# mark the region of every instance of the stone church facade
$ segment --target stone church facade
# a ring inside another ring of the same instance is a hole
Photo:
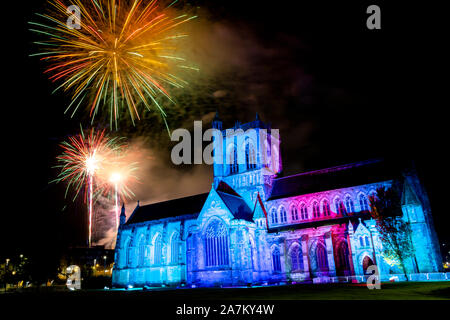
[[[369,196],[375,194],[378,187],[400,186],[402,203],[403,218],[410,222],[415,255],[405,263],[409,274],[413,275],[441,272],[442,262],[427,195],[413,169],[397,167],[382,160],[372,160],[284,177],[280,176],[281,170],[280,139],[269,126],[258,119],[246,124],[237,123],[234,130],[222,130],[222,123],[216,115],[212,126],[221,131],[222,142],[215,140],[214,182],[209,193],[142,206],[138,204],[127,221],[124,206],[122,210],[116,245],[113,287],[176,286],[233,286],[301,282],[351,281],[363,277],[370,265],[377,264],[382,280],[402,272],[395,266],[391,266],[382,255],[383,247],[374,223],[369,214]],[[224,152],[216,152],[219,147]]]

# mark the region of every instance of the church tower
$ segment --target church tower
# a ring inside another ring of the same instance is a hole
[[[254,207],[258,191],[263,202],[270,192],[272,185],[272,180],[282,170],[280,151],[280,144],[279,131],[271,128],[271,126],[262,122],[257,113],[255,120],[248,123],[242,124],[237,121],[234,127],[224,130],[222,128],[222,122],[217,113],[212,124],[213,128],[221,133],[214,136],[214,186],[217,188],[221,180],[225,182],[240,194],[246,201],[250,208]]]

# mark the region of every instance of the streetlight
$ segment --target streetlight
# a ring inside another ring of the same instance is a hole
[[[106,275],[106,262],[107,256],[105,256],[107,255],[103,256],[104,262],[104,272]]]

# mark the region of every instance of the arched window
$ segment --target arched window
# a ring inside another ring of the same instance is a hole
[[[290,254],[291,261],[292,267],[292,271],[296,271],[303,270],[303,256],[302,251],[299,245],[295,245],[291,251]]]
[[[359,237],[360,245],[361,246],[363,247],[364,245],[363,237]]]
[[[280,252],[278,248],[279,247],[275,247],[273,251],[272,250],[272,255],[273,271],[276,272],[281,272],[281,265]]]
[[[282,206],[280,209],[280,222],[283,223],[287,222],[287,216],[285,208]]]
[[[300,208],[301,216],[302,219],[304,220],[309,218],[308,215],[308,213],[307,208],[305,204],[302,204]]]
[[[253,145],[254,144],[251,144],[248,137],[246,137],[245,151],[246,163],[247,170],[254,169],[256,168],[256,158],[255,149]]]
[[[170,253],[171,260],[171,264],[177,264],[179,263],[180,245],[179,237],[178,233],[174,233],[171,240],[171,255]]]
[[[336,212],[341,215],[346,215],[346,209],[342,201],[338,198],[335,199],[335,204]]]
[[[365,195],[364,194],[360,194],[359,198],[359,202],[361,211],[369,211],[369,208],[367,199]]]
[[[297,221],[298,219],[298,211],[296,206],[292,206],[291,209],[291,215],[292,221]]]
[[[365,243],[367,247],[370,247],[370,244],[369,239],[366,235],[365,239]]]
[[[317,261],[318,267],[320,271],[328,271],[328,264],[326,248],[322,244],[318,244],[316,251]]]
[[[129,239],[126,248],[126,262],[127,266],[131,266],[132,264],[133,255],[132,248],[133,250],[132,243],[132,239]]]
[[[354,211],[354,205],[353,201],[350,196],[347,196],[345,200],[345,205],[347,214],[348,213],[353,213]]]
[[[278,216],[275,208],[274,207],[271,211],[271,220],[272,224],[278,224]]]
[[[228,160],[229,172],[231,174],[237,173],[238,171],[238,165],[237,152],[237,148],[233,145],[229,150]]]
[[[209,224],[206,230],[205,238],[205,242],[206,266],[212,267],[217,266],[224,266],[229,264],[228,236],[226,227],[221,221],[215,220]]]
[[[139,243],[139,266],[143,266],[145,263],[145,248],[146,250],[145,243],[145,236],[141,236]]]
[[[320,216],[320,211],[318,202],[315,201],[313,204],[313,214],[314,218],[319,218]]]
[[[155,238],[154,242],[153,255],[153,261],[155,265],[160,265],[162,262],[162,237],[160,234]]]
[[[324,200],[323,203],[323,215],[326,216],[330,216],[331,213],[330,206],[329,202],[326,200]]]
[[[279,172],[280,168],[280,161],[278,148],[275,146],[273,146],[273,153],[272,155],[273,159],[272,163],[273,165],[272,169],[273,167],[274,172]]]
[[[341,242],[337,248],[337,256],[336,254],[337,260],[336,270],[338,276],[343,276],[349,274],[350,272],[349,251],[347,243],[344,241],[342,242]]]
[[[377,200],[376,191],[371,191],[369,194],[368,200],[369,206],[375,201]]]

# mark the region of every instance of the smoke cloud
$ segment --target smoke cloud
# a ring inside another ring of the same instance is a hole
[[[150,146],[149,139],[145,138],[135,138],[131,141],[127,158],[127,162],[136,162],[138,168],[134,175],[138,178],[125,182],[133,193],[132,198],[121,199],[120,207],[125,203],[127,219],[130,216],[137,205],[137,201],[140,201],[140,206],[144,205],[174,199],[206,192],[208,192],[212,184],[212,167],[204,165],[192,166],[185,168],[179,168],[172,164],[170,158],[166,151]],[[94,230],[95,234],[94,241],[96,245],[102,245],[108,248],[114,248],[116,239],[115,202],[113,197],[100,196],[95,205]]]

